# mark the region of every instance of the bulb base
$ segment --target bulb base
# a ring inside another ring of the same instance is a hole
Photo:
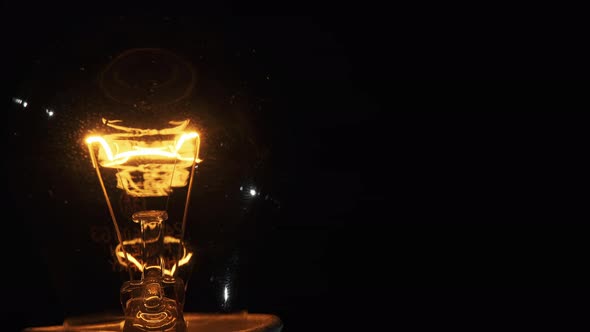
[[[125,315],[124,331],[186,331],[186,324],[183,316],[184,296],[184,283],[181,279],[168,276],[158,278],[152,278],[148,277],[138,281],[126,281],[121,288],[121,301]]]

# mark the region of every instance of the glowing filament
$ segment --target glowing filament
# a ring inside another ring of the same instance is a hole
[[[103,119],[104,124],[122,132],[114,134],[87,137],[86,142],[91,150],[94,143],[98,145],[98,163],[103,167],[117,169],[117,187],[125,190],[130,196],[141,197],[168,196],[172,187],[182,187],[188,184],[190,173],[190,166],[201,161],[198,157],[200,142],[200,138],[197,132],[184,132],[189,121],[177,122],[172,122],[176,127],[159,130],[131,128],[113,124],[121,121],[110,121]]]

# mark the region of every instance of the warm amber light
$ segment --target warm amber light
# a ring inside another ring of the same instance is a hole
[[[91,136],[86,139],[86,144],[99,143],[104,150],[106,158],[101,165],[105,167],[116,167],[129,161],[130,158],[135,157],[142,157],[160,159],[159,157],[170,159],[177,159],[183,161],[188,161],[192,163],[194,156],[187,156],[186,153],[184,155],[179,152],[187,141],[192,138],[198,138],[199,135],[195,132],[191,132],[182,134],[174,146],[170,145],[154,148],[137,146],[137,142],[135,140],[133,145],[128,141],[117,142],[113,141],[112,145],[115,145],[117,149],[122,149],[124,150],[115,154],[112,150],[106,139],[100,136]],[[164,141],[163,144],[165,145],[169,142]],[[201,162],[200,161],[197,157],[197,162]],[[196,146],[198,152],[198,143]]]
[[[123,241],[123,247],[121,244],[117,245],[115,252],[119,264],[124,267],[129,267],[128,262],[139,271],[143,271],[143,263],[123,248],[124,246],[130,248],[141,244],[141,238],[137,238],[131,240]],[[170,236],[164,236],[164,244],[171,245],[181,245],[182,256],[176,261],[172,261],[172,267],[169,269],[164,268],[162,272],[165,275],[173,276],[176,271],[177,267],[183,266],[189,263],[194,253],[190,251],[183,245],[182,246],[180,239]]]
[[[197,132],[191,131],[185,131],[189,121],[171,122],[175,127],[158,130],[133,128],[116,125],[119,121],[110,121],[103,119],[104,124],[120,131],[119,133],[87,137],[85,141],[91,150],[94,143],[98,145],[97,162],[103,167],[117,169],[117,187],[126,191],[129,195],[139,197],[165,196],[169,194],[172,187],[182,187],[187,185],[190,175],[189,168],[194,164],[202,161],[198,158],[200,142],[200,138]]]

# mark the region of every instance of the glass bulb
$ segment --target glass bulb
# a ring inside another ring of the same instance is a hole
[[[125,329],[170,330],[180,331],[186,328],[183,317],[184,295],[192,253],[183,240],[192,184],[199,153],[200,140],[198,132],[187,130],[190,120],[171,122],[169,127],[159,129],[128,127],[122,121],[102,119],[104,127],[110,133],[89,136],[85,139],[111,217],[118,241],[115,252],[119,264],[129,272],[129,279],[121,288],[121,301],[126,318]],[[181,197],[185,205],[183,211],[175,211],[170,203],[173,192],[180,188],[186,189]],[[113,207],[113,201],[133,203]],[[165,231],[167,229],[180,229],[180,234]],[[121,232],[122,226],[132,231]],[[174,218],[169,221],[169,210]]]
[[[190,62],[170,51],[144,48],[123,51],[105,50],[89,55],[84,71],[61,66],[55,67],[44,58],[32,76],[33,95],[20,93],[21,104],[15,103],[14,133],[9,142],[19,147],[15,163],[10,163],[11,187],[21,212],[24,232],[31,232],[30,260],[22,259],[21,270],[49,276],[37,284],[27,286],[30,292],[56,303],[42,313],[72,327],[85,323],[80,317],[94,313],[110,314],[96,319],[117,322],[122,306],[127,317],[139,317],[146,321],[158,321],[158,328],[168,328],[186,312],[233,313],[249,310],[244,274],[248,256],[263,240],[269,218],[260,217],[261,207],[275,207],[278,201],[270,185],[272,175],[268,166],[269,146],[265,140],[261,107],[266,107],[265,95],[253,89],[255,78],[235,70],[248,64],[236,65],[214,56],[206,57],[208,63],[198,63],[198,71],[192,66],[200,60],[199,54],[187,54]],[[59,73],[59,86],[49,72]],[[22,106],[26,96],[27,108]]]

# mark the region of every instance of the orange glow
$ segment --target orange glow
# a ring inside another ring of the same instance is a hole
[[[142,241],[139,237],[131,240],[123,241],[123,246],[120,244],[116,246],[115,253],[119,264],[124,267],[128,267],[128,262],[139,271],[143,272],[143,264],[140,259],[136,258],[128,251],[124,250],[124,246],[129,248],[140,245]],[[163,275],[174,276],[177,267],[183,266],[189,263],[193,255],[193,252],[189,251],[185,246],[181,244],[181,239],[170,236],[164,236],[164,244],[171,245],[181,245],[182,255],[178,260],[167,258],[167,265],[171,264],[172,265],[169,269],[165,268],[163,270]]]
[[[162,129],[142,129],[126,127],[114,124],[122,121],[102,119],[104,124],[119,131],[118,133],[87,137],[85,141],[92,153],[93,145],[98,145],[97,162],[103,167],[117,169],[117,187],[124,190],[131,196],[142,197],[167,196],[170,192],[172,187],[182,187],[187,185],[190,175],[190,167],[194,164],[202,161],[198,158],[200,142],[200,137],[196,131],[185,131],[189,121],[175,122],[170,122],[174,127]]]
[[[129,196],[140,197],[164,197],[170,195],[173,187],[188,187],[182,221],[182,232],[180,237],[165,236],[163,241],[166,248],[160,258],[162,263],[161,270],[163,275],[174,276],[179,273],[179,268],[188,264],[193,256],[181,240],[184,236],[190,193],[197,163],[201,161],[199,154],[200,138],[198,132],[187,130],[189,120],[168,122],[173,127],[161,129],[141,129],[122,126],[120,120],[110,120],[102,119],[103,124],[111,128],[109,134],[88,136],[85,140],[95,169],[116,231],[118,242],[115,253],[118,263],[129,271],[130,279],[134,280],[132,270],[143,272],[145,263],[141,248],[142,238],[124,240],[121,233],[102,174],[105,169],[111,169],[116,177],[116,187],[125,191]]]

